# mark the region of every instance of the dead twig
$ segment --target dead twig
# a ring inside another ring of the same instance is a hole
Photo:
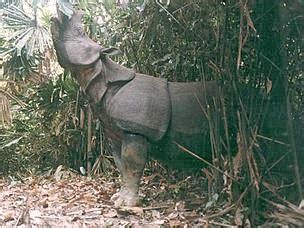
[[[204,217],[205,220],[208,220],[213,218],[222,216],[226,214],[232,210],[236,207],[236,204],[233,204],[229,206],[217,213],[207,216]]]
[[[16,102],[22,107],[26,107],[28,105],[22,101],[10,93],[6,91],[5,90],[0,88],[0,93],[2,93]]]
[[[151,207],[153,206],[150,207],[147,207],[143,208],[143,211],[157,210],[170,208],[171,206],[172,208],[173,204],[171,205],[163,205]]]
[[[257,134],[257,137],[268,141],[282,145],[289,147],[290,147],[290,144],[285,143],[281,141],[267,137],[259,134]]]
[[[236,181],[236,179],[230,175],[226,173],[212,164],[206,160],[197,155],[181,145],[175,141],[174,140],[174,145],[175,143],[178,147],[178,148],[194,157],[210,166],[211,167],[224,175]]]

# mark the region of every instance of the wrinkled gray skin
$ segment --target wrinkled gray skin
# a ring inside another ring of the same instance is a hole
[[[82,25],[80,12],[75,12],[70,20],[61,13],[58,18],[53,18],[51,27],[53,40],[59,62],[62,67],[70,70],[82,89],[89,95],[92,106],[105,127],[105,133],[109,140],[115,162],[121,173],[122,179],[121,190],[112,197],[116,206],[126,205],[133,206],[138,205],[138,194],[139,184],[146,161],[148,152],[153,156],[153,151],[150,151],[152,145],[158,145],[165,148],[163,156],[170,151],[177,151],[176,143],[194,149],[201,149],[204,142],[200,142],[209,129],[206,114],[210,106],[206,103],[212,103],[218,93],[216,85],[212,82],[196,83],[173,83],[166,80],[142,74],[136,73],[131,69],[126,68],[112,61],[108,56],[118,50],[111,48],[103,48],[87,36]]]

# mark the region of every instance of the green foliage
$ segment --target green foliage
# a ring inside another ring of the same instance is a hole
[[[37,119],[36,113],[25,109],[15,114],[12,125],[9,130],[0,129],[1,138],[0,136],[0,175],[6,174],[17,175],[15,174],[23,175],[45,171],[53,167],[56,167],[68,160],[66,158],[67,154],[62,153],[63,149],[57,142],[54,137],[50,137]]]
[[[77,170],[82,166],[86,166],[87,162],[96,162],[93,172],[99,172],[104,169],[104,165],[109,168],[109,162],[103,155],[105,148],[100,147],[105,142],[101,141],[102,133],[100,127],[99,121],[88,122],[88,120],[92,114],[90,107],[88,103],[88,98],[80,91],[78,86],[74,80],[68,72],[64,72],[55,79],[44,84],[37,89],[35,89],[33,94],[28,98],[27,102],[30,106],[30,110],[36,114],[36,121],[42,124],[45,132],[52,138],[54,138],[58,144],[62,149],[61,154],[66,154],[64,163],[69,163],[70,166]],[[92,132],[90,140],[88,140],[88,131]],[[91,149],[92,150],[88,151],[88,143]]]
[[[37,18],[36,12],[34,11],[35,15],[31,15],[20,8],[12,4],[7,7],[3,9],[3,19],[4,27],[8,33],[11,33],[7,39],[7,46],[10,47],[6,52],[1,54],[6,54],[13,51],[17,51],[17,56],[20,56],[23,49],[25,51],[27,56],[32,56],[36,50],[40,53],[44,53],[46,49],[51,46],[51,39],[50,34],[46,28],[38,23]]]
[[[175,1],[168,5],[163,5],[157,1],[134,1],[127,9],[114,7],[109,10],[111,18],[102,28],[100,36],[106,46],[120,46],[127,57],[122,62],[137,69],[141,72],[150,74],[160,77],[167,78],[172,81],[191,81],[203,78],[210,79],[214,77],[206,59],[212,60],[216,59],[217,50],[219,38],[219,29],[225,15],[223,5],[220,3],[209,4],[208,1],[189,1],[189,4],[182,1]]]
[[[68,153],[70,161],[74,164],[73,159],[73,153],[81,151],[85,151],[85,142],[86,128],[84,128],[85,124],[81,123],[83,127],[79,129],[79,122],[85,120],[79,120],[80,112],[88,105],[83,96],[79,96],[78,91],[78,87],[75,82],[68,73],[63,73],[56,79],[52,81],[49,81],[38,88],[33,95],[29,98],[28,102],[35,113],[37,113],[39,120],[44,126],[46,132],[50,135],[56,138],[58,143],[66,149],[61,153]],[[82,162],[77,160],[79,166]]]
[[[37,55],[39,54],[35,54],[32,56],[27,56],[25,52],[25,50],[21,50],[21,54],[18,54],[17,50],[15,50],[10,53],[10,57],[4,64],[4,70],[5,68],[4,74],[7,78],[16,81],[16,82],[21,81],[25,81],[33,72],[37,71],[37,68],[41,60],[41,56]]]
[[[1,29],[5,37],[4,42],[0,49],[1,58],[3,58],[4,71],[5,79],[22,82],[32,81],[36,83],[40,82],[43,75],[42,69],[47,70],[45,65],[50,59],[46,57],[46,53],[50,51],[52,46],[51,41],[51,37],[48,28],[50,20],[50,15],[46,11],[34,4],[31,10],[25,11],[22,6],[29,3],[26,1],[20,5],[10,4],[3,9],[3,15],[1,18]],[[38,18],[37,13],[38,8],[41,12],[42,16]]]
[[[37,89],[35,94],[30,98],[29,102],[33,108],[39,112],[43,119],[45,119],[47,124],[50,126],[48,123],[57,115],[62,111],[64,113],[71,114],[73,110],[69,110],[71,107],[71,105],[75,105],[78,88],[75,82],[68,73],[64,73],[60,75],[55,80],[51,80],[42,85]]]

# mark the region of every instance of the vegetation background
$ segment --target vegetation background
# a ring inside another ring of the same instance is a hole
[[[299,215],[296,209],[303,198],[304,149],[302,145],[304,132],[304,77],[303,73],[304,65],[303,51],[304,39],[304,0],[132,0],[74,0],[75,6],[85,12],[84,22],[88,33],[91,38],[105,47],[112,46],[119,47],[124,54],[115,60],[140,72],[174,81],[216,80],[224,89],[222,104],[218,109],[217,116],[210,118],[210,143],[212,150],[212,166],[207,166],[201,174],[207,177],[210,194],[225,195],[229,201],[240,205],[254,224],[261,224],[270,216],[273,220],[297,225]],[[0,128],[0,174],[20,179],[24,175],[39,174],[62,165],[78,170],[85,170],[91,174],[101,174],[113,169],[111,157],[108,153],[100,122],[93,117],[85,95],[81,93],[73,79],[58,66],[52,45],[49,28],[51,16],[55,13],[55,0],[1,0],[1,35]],[[64,0],[59,1],[62,11],[69,13],[70,9]],[[149,167],[157,169],[154,162]]]

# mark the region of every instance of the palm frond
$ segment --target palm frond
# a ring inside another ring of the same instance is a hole
[[[10,46],[10,48],[6,50],[6,54],[10,52],[17,51],[17,55],[20,56],[23,49],[28,56],[33,56],[34,52],[44,53],[47,49],[51,47],[51,37],[46,27],[37,23],[39,22],[33,12],[26,12],[22,9],[12,4],[5,8],[4,7],[2,20],[3,24],[2,29],[5,30],[9,34],[10,34],[6,40],[7,41],[6,46]]]

